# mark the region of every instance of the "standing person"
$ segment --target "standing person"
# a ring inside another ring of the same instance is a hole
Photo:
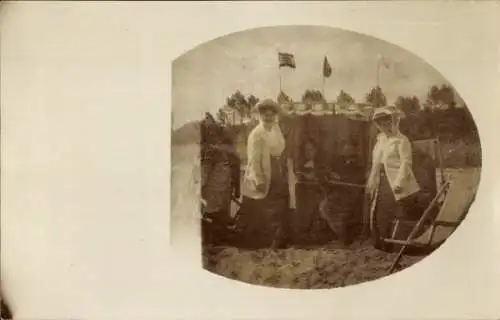
[[[379,131],[372,155],[372,165],[366,188],[371,200],[370,215],[370,227],[375,247],[384,250],[390,250],[390,246],[382,242],[382,238],[390,237],[394,219],[403,218],[420,188],[412,169],[412,146],[408,138],[399,131],[399,123],[402,113],[395,107],[391,106],[377,109],[373,116],[374,123]]]
[[[241,227],[243,234],[242,245],[254,247],[270,246],[275,247],[285,246],[288,235],[287,213],[289,208],[289,193],[287,177],[286,158],[284,156],[285,140],[278,122],[278,116],[281,108],[272,100],[268,99],[263,101],[257,106],[260,117],[260,123],[249,133],[247,148],[247,157],[248,161],[243,179],[242,190],[243,199],[241,209]]]
[[[230,207],[232,197],[240,198],[240,180],[239,176],[240,168],[240,163],[232,140],[228,133],[216,124],[208,121],[209,126],[204,128],[202,139],[202,155],[201,159],[202,169],[202,189],[201,194],[204,201],[202,208],[203,212],[204,222],[209,222],[203,224],[204,237],[203,241],[214,244],[222,241],[229,232],[227,228],[231,222]]]

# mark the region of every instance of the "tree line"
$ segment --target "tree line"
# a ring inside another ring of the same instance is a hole
[[[416,96],[398,96],[394,103],[405,113],[406,118],[401,121],[402,130],[412,136],[423,136],[432,135],[447,140],[454,140],[464,138],[474,141],[478,140],[477,131],[474,121],[467,107],[457,107],[456,94],[451,86],[444,84],[439,86],[435,84],[429,88],[426,98],[423,102]],[[240,120],[251,117],[253,108],[258,104],[259,98],[253,95],[246,96],[238,90],[227,98],[224,108],[228,108],[238,115]],[[379,107],[387,105],[387,99],[381,87],[377,86],[369,91],[360,102]],[[308,103],[326,102],[320,90],[305,90],[301,98],[301,102]],[[358,102],[348,93],[341,89],[335,101],[340,108],[345,108],[352,104]],[[217,114],[217,121],[224,125],[232,122],[221,107]],[[281,91],[276,98],[278,103],[292,102],[292,100],[285,92]]]

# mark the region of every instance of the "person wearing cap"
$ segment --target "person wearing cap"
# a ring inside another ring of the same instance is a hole
[[[393,222],[396,217],[404,217],[407,203],[420,191],[420,187],[415,177],[412,167],[412,145],[408,138],[399,131],[399,121],[403,115],[401,111],[393,106],[378,108],[374,113],[372,119],[379,132],[372,153],[372,165],[366,188],[371,201],[370,214],[370,227],[376,247],[383,250],[390,250],[389,245],[383,243],[382,238],[390,237],[392,230]]]
[[[270,245],[266,242],[269,235],[273,246],[284,246],[288,236],[286,214],[288,210],[289,198],[286,164],[284,155],[285,147],[285,140],[278,122],[278,117],[282,110],[274,101],[267,99],[258,104],[257,108],[260,118],[259,123],[249,135],[247,146],[247,164],[243,178],[241,191],[243,196],[242,206],[240,209],[242,213],[241,218],[244,237],[244,246],[252,243],[258,247]]]
[[[224,130],[218,125],[210,114],[207,114],[205,119],[201,125],[201,161],[202,185],[201,190],[202,204],[203,222],[210,221],[210,224],[203,224],[208,228],[203,228],[204,233],[203,242],[209,244],[216,244],[220,242],[227,232],[227,228],[231,224],[230,207],[232,197],[240,198],[240,161],[229,133]]]

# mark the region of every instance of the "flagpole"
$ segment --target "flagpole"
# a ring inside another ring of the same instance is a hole
[[[324,99],[326,99],[325,96],[325,88],[326,78],[323,74],[322,81],[322,94]]]
[[[278,70],[279,74],[279,80],[280,94],[283,90],[282,89],[282,77],[281,68],[280,66]]]
[[[336,99],[339,93],[339,85],[340,81],[339,80],[340,78],[337,72],[336,71],[333,75],[334,79],[333,80],[335,89],[334,92],[334,101],[336,101]]]
[[[377,58],[376,71],[376,86],[379,87],[379,79],[380,63],[380,57]]]
[[[283,90],[282,85],[282,76],[281,67],[278,63],[279,82],[279,84],[280,94]],[[279,56],[280,51],[278,50],[280,49],[276,48],[276,54]]]
[[[326,80],[325,71],[326,65],[325,65],[327,61],[327,53],[325,53],[323,61],[322,70],[322,91],[323,99],[327,100],[326,99],[325,94],[325,90]]]

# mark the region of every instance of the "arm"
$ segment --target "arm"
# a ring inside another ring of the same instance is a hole
[[[373,198],[376,187],[378,183],[378,175],[380,171],[381,164],[382,158],[382,154],[380,148],[381,141],[382,137],[379,135],[373,148],[372,155],[372,161],[370,170],[368,178],[366,185],[365,192]]]
[[[403,138],[398,145],[398,149],[400,157],[401,162],[398,174],[395,181],[395,186],[400,186],[403,178],[412,170],[412,147],[410,142],[407,138]]]
[[[379,169],[381,165],[381,157],[382,155],[379,149],[380,149],[380,137],[378,137],[376,142],[373,148],[372,155],[372,161],[369,176],[368,183],[373,182],[377,175],[379,171]]]

